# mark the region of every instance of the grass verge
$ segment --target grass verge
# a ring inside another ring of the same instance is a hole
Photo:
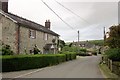
[[[105,76],[106,80],[120,80],[120,77],[119,77],[115,74],[111,72],[109,68],[108,69],[107,65],[102,63],[103,64],[99,64],[99,66],[104,76]]]

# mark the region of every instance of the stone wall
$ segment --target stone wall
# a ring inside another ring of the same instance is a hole
[[[45,40],[44,38],[44,34],[46,33],[39,31],[35,30],[36,32],[36,38],[34,39],[29,37],[29,28],[23,27],[25,26],[20,26],[20,52],[21,54],[25,53],[23,54],[27,53],[31,53],[30,52],[31,49],[32,51],[36,44],[37,46],[41,51],[43,54],[43,48],[45,45],[46,44],[52,44],[52,41],[54,37],[52,36],[54,35],[48,34],[48,40]],[[57,37],[56,37],[56,39],[59,39]],[[57,44],[57,40],[56,40],[56,41]]]
[[[103,56],[103,60],[111,71],[112,72],[118,75],[119,77],[120,75],[120,61],[114,61],[110,60],[107,56]]]
[[[9,19],[3,16],[1,18],[2,32],[2,42],[5,44],[10,45],[12,50],[16,53],[17,52],[16,43],[17,45],[16,41],[16,37],[15,39],[16,35],[16,28],[18,27],[16,23],[15,23]]]
[[[26,26],[20,25],[20,26],[11,20],[3,16],[2,17],[1,21],[0,24],[1,22],[0,26],[1,26],[2,24],[2,28],[0,27],[0,29],[2,32],[2,37],[1,35],[3,43],[10,45],[12,49],[15,53],[18,53],[18,27],[20,27],[20,31],[19,34],[20,32],[19,36],[20,34],[19,38],[20,42],[19,40],[19,50],[20,54],[26,54],[28,53],[29,54],[31,49],[32,51],[35,46],[36,44],[37,46],[41,51],[43,54],[43,47],[47,44],[52,44],[52,40],[55,38],[56,38],[56,44],[58,40],[58,37],[52,37],[54,36],[50,34],[48,34],[48,40],[46,40],[44,39],[45,33],[40,31],[37,31],[36,29],[36,38],[34,39],[30,38],[29,35],[29,30],[31,29],[24,27]]]
[[[2,42],[2,15],[0,13],[0,49],[3,47],[1,46],[2,44],[1,40]]]
[[[0,8],[2,11],[2,2],[0,0]]]

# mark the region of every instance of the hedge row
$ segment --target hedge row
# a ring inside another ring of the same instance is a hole
[[[76,59],[76,53],[72,52],[64,52],[63,54],[67,55],[66,56],[66,61],[67,61],[71,60]]]
[[[2,59],[2,72],[16,71],[21,70],[31,69],[40,68],[53,65],[59,64],[59,63],[74,59],[76,58],[75,54],[71,53],[69,53],[69,60],[68,57],[68,53],[66,54],[53,54],[39,55],[25,55],[11,56],[4,56],[1,58],[0,59]]]
[[[113,60],[114,61],[120,61],[120,48],[112,48],[114,49],[110,49],[105,52],[105,53],[109,59]]]

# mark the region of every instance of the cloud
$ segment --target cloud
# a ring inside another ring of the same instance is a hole
[[[77,41],[77,31],[80,30],[80,40],[98,39],[104,38],[103,37],[103,27],[106,27],[107,31],[111,25],[119,23],[118,22],[118,3],[116,2],[112,2],[106,1],[108,2],[103,2],[99,0],[94,1],[92,0],[91,2],[86,0],[85,1],[79,0],[70,1],[64,0],[56,0],[59,1],[65,6],[77,14],[81,17],[81,18],[80,18],[74,15],[67,10],[65,9],[54,1],[55,0],[44,0],[63,20],[67,22],[66,23],[70,24],[74,29],[72,29],[69,27],[64,23],[50,10],[40,1],[42,0],[9,0],[9,11],[13,13],[28,19],[36,22],[44,26],[46,19],[50,19],[51,23],[51,30],[55,31],[57,33],[62,36],[60,38],[66,41]],[[82,18],[86,20],[87,22],[81,19]],[[89,22],[89,24],[87,23],[88,22]],[[98,1],[100,2],[97,2]]]
[[[83,12],[88,10],[87,14],[86,12],[86,17],[85,15],[81,17],[85,17],[83,18],[85,19],[91,24],[85,24],[85,22],[81,23],[82,21],[80,19],[76,19],[72,18],[73,16],[68,19],[71,24],[73,23],[76,27],[77,25],[76,29],[79,29],[81,32],[81,40],[92,39],[102,39],[103,37],[103,27],[106,27],[107,30],[111,25],[119,23],[118,22],[118,9],[117,2],[86,2],[88,3],[82,2],[84,3],[80,2],[77,3],[73,2],[68,2],[70,3],[65,3],[67,4],[71,7],[74,7],[71,9],[77,9],[77,12],[75,13],[80,14],[80,12],[85,13]],[[82,7],[81,8],[77,8],[76,6]],[[82,8],[85,7],[83,8],[85,9],[80,9]],[[88,5],[87,7],[85,6]],[[71,18],[72,20],[69,19]],[[100,26],[95,26],[98,25]],[[92,25],[92,29],[91,27]],[[80,5],[82,6],[79,6]]]

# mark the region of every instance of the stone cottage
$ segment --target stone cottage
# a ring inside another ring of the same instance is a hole
[[[88,49],[96,47],[95,46],[95,44],[93,44],[88,41],[81,41],[78,43],[79,42],[74,42],[73,40],[72,46],[79,46],[80,48],[84,48]]]
[[[57,50],[57,45],[59,37],[59,35],[51,30],[50,29],[51,25],[50,27],[50,20],[46,20],[45,25],[45,26],[39,24],[34,22],[18,16],[8,12],[8,1],[6,0],[0,0],[0,10],[1,8],[0,13],[0,32],[2,32],[1,40],[2,42],[3,43],[11,46],[11,49],[15,52],[13,53],[19,54],[32,53],[33,48],[36,47],[43,53],[50,53],[50,51],[53,51],[55,53]]]

